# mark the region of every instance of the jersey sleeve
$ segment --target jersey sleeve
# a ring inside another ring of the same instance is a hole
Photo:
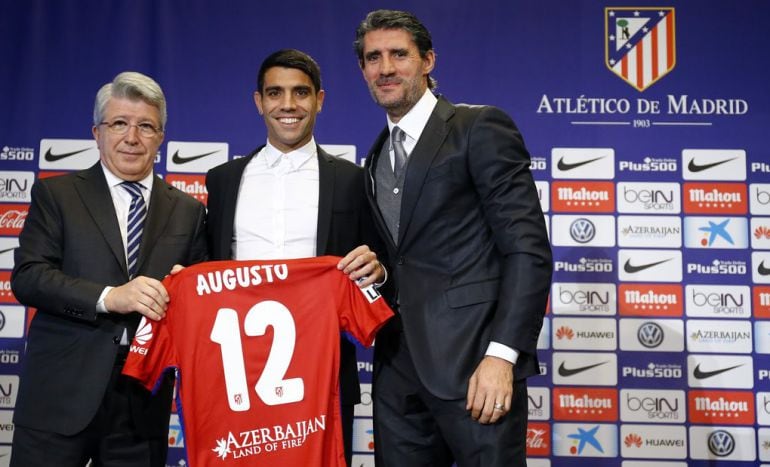
[[[179,311],[182,307],[173,305],[169,307],[166,318],[160,321],[152,321],[142,317],[131,345],[122,373],[125,375],[136,379],[147,389],[153,391],[160,378],[166,369],[173,366],[177,366],[172,343],[168,327],[170,320],[170,315],[175,311]],[[172,288],[168,279],[163,282],[171,295]]]
[[[360,288],[353,282],[344,277],[342,281],[346,290],[338,295],[342,298],[342,303],[337,304],[341,328],[347,331],[364,346],[371,346],[378,329],[389,319],[393,316],[393,312],[374,286]]]

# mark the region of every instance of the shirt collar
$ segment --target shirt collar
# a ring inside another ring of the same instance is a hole
[[[123,183],[125,181],[114,174],[101,162],[102,169],[109,187],[113,188]],[[151,170],[149,174],[142,179],[137,181],[145,190],[151,191],[153,177],[155,172]]]
[[[430,90],[426,89],[425,93],[411,109],[400,119],[398,123],[393,123],[388,115],[387,120],[389,133],[394,126],[398,125],[412,140],[417,141],[420,137],[436,105],[438,100]]]
[[[265,162],[268,167],[275,167],[281,162],[282,158],[290,163],[292,168],[298,169],[314,157],[317,157],[317,149],[314,137],[311,136],[310,141],[306,144],[299,148],[284,154],[280,151],[268,141],[262,151],[261,150]]]

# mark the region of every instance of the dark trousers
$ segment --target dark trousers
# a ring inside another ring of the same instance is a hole
[[[473,420],[465,408],[467,400],[445,400],[437,398],[427,391],[418,378],[402,333],[388,336],[378,335],[375,351],[375,362],[373,392],[374,412],[374,433],[376,466],[383,467],[451,466],[454,461],[460,467],[526,467],[527,393],[525,380],[515,382],[511,411],[495,424],[483,425]]]
[[[136,385],[120,374],[125,358],[126,352],[121,352],[113,369],[108,387],[100,407],[91,423],[81,432],[71,436],[19,426],[15,426],[12,449],[11,467],[83,467],[91,459],[94,467],[165,467],[168,437],[149,439],[137,432],[131,415],[130,392],[138,390]]]
[[[345,460],[348,466],[350,466],[352,462],[352,428],[354,416],[354,406],[342,404],[341,407],[342,429],[343,436],[344,452]]]

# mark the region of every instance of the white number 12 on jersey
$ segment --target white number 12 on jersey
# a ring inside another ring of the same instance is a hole
[[[262,373],[254,388],[259,398],[267,405],[286,404],[301,401],[304,396],[304,381],[300,378],[283,379],[293,356],[296,338],[295,324],[289,309],[278,301],[264,301],[256,304],[249,310],[244,321],[244,333],[248,336],[263,336],[268,326],[272,326],[274,331],[273,343]],[[250,409],[249,391],[247,386],[245,365],[238,314],[234,309],[223,308],[218,311],[209,339],[220,345],[228,401],[231,411],[245,411]]]

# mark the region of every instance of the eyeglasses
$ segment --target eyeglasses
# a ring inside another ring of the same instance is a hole
[[[100,122],[99,125],[106,125],[110,132],[117,135],[126,135],[131,127],[137,127],[139,133],[145,137],[153,137],[163,132],[162,128],[155,128],[152,124],[145,122],[137,124],[132,124],[122,119],[118,119],[111,122]]]

